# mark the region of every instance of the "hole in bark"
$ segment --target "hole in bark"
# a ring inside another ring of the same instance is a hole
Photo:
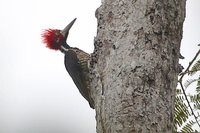
[[[148,84],[151,86],[154,82],[154,80],[152,79],[148,79]]]
[[[114,44],[113,47],[114,51],[116,48],[116,46]]]
[[[150,16],[150,20],[153,25],[154,23],[154,17],[152,16]]]
[[[161,57],[162,60],[166,60],[167,59],[166,55],[162,54]]]
[[[104,87],[103,78],[101,76],[100,79],[102,87],[102,95],[104,95]]]
[[[174,49],[172,49],[172,53],[173,55],[177,55],[176,50]]]
[[[154,75],[149,75],[147,78],[147,84],[148,82],[149,86],[153,86],[151,85],[155,84],[155,80],[153,76]]]

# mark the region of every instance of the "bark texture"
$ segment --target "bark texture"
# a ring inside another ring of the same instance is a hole
[[[185,0],[104,0],[96,12],[96,16],[98,20],[98,28],[97,35],[95,38],[95,47],[90,64],[91,79],[91,84],[92,88],[91,93],[95,103],[97,126],[97,133],[104,133],[171,133],[173,128],[173,117],[175,90],[177,84],[178,68],[179,53],[182,36],[182,29],[185,16]]]

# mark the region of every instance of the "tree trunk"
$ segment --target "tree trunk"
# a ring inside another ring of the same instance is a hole
[[[95,101],[95,105],[97,125],[97,133],[104,133],[171,133],[173,130],[174,104],[175,94],[175,89],[177,84],[178,70],[178,65],[180,45],[182,37],[182,29],[185,16],[185,0],[106,0],[102,1],[102,5],[96,10],[96,16],[98,20],[98,27],[97,36],[95,39],[95,47],[90,64],[91,78],[91,85],[92,89],[91,94]]]

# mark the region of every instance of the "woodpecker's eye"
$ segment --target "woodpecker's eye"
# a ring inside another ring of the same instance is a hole
[[[59,44],[60,40],[60,35],[61,35],[59,31],[58,31],[56,32],[55,33],[55,40],[56,44]]]
[[[54,33],[56,34],[54,35],[59,36],[60,35],[60,31],[58,31]]]
[[[59,34],[56,35],[56,43],[61,43],[64,39],[63,35],[59,33]]]

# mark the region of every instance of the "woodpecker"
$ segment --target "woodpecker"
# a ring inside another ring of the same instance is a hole
[[[54,29],[50,29],[44,30],[43,34],[42,32],[43,43],[45,43],[48,48],[55,50],[60,50],[65,55],[64,58],[64,64],[67,71],[71,77],[78,89],[81,94],[89,103],[90,107],[94,109],[94,102],[92,98],[90,96],[89,77],[88,61],[90,60],[90,55],[87,53],[79,49],[74,47],[70,47],[67,43],[67,39],[69,32],[70,29],[76,20],[76,18],[70,22],[63,30]]]

